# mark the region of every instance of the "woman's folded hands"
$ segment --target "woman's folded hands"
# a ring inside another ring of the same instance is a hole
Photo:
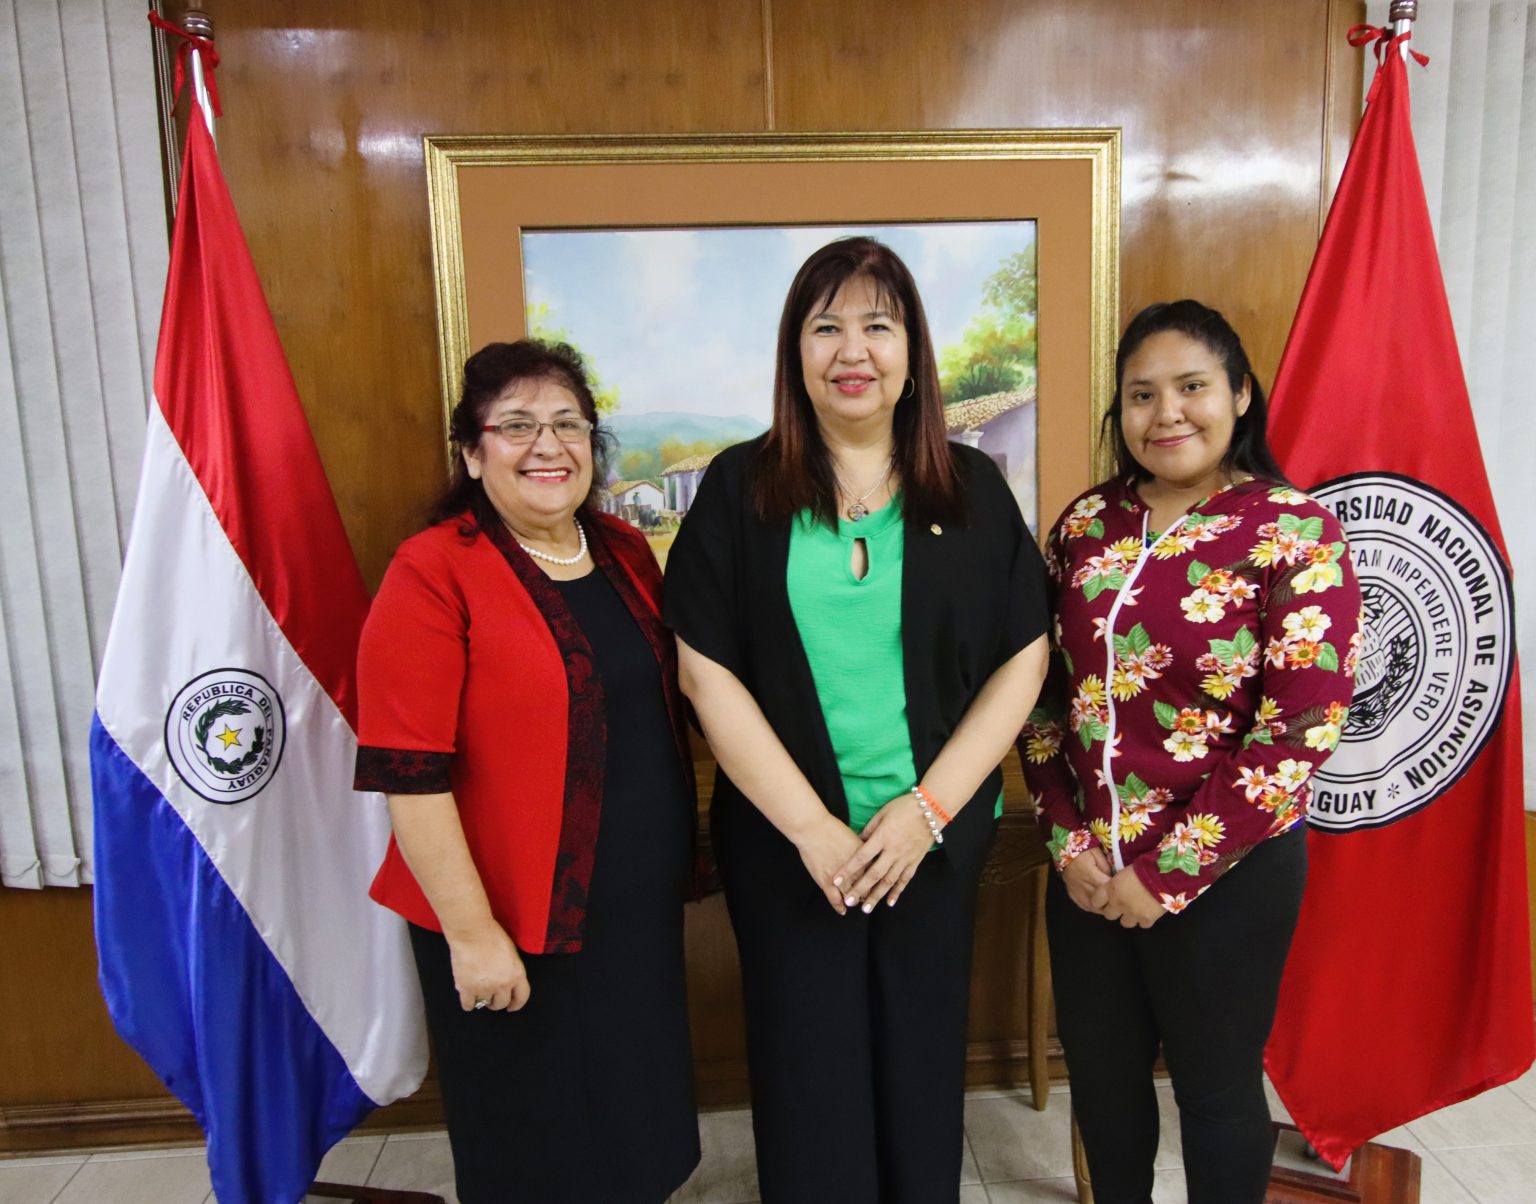
[[[933,845],[934,837],[922,810],[910,794],[903,794],[887,802],[866,825],[858,845],[832,878],[832,885],[842,891],[842,901],[848,907],[859,906],[868,915],[882,899],[890,906],[894,906]]]

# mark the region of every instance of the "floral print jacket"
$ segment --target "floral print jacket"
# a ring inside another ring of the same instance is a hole
[[[1360,593],[1340,524],[1332,513],[1299,491],[1255,480],[1234,484],[1203,500],[1164,533],[1148,531],[1149,511],[1129,480],[1105,482],[1072,502],[1048,537],[1047,559],[1056,599],[1052,675],[1019,740],[1020,752],[1048,846],[1058,870],[1097,843],[1118,871],[1129,866],[1170,913],[1182,911],[1254,846],[1303,822],[1310,797],[1309,778],[1337,746],[1347,716],[1360,646]]]

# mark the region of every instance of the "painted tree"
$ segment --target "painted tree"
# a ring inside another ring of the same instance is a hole
[[[1035,248],[1031,247],[1008,256],[983,285],[982,306],[967,325],[958,343],[949,345],[940,352],[940,383],[946,405],[982,396],[1024,388],[1033,383],[1036,352],[1037,284]]]
[[[658,456],[663,469],[692,457],[715,454],[730,444],[731,440],[708,439],[693,441],[688,441],[669,437],[661,441],[658,447]]]
[[[623,452],[620,457],[618,472],[619,479],[627,481],[642,480],[658,480],[662,467],[657,449],[640,448]]]
[[[618,385],[609,386],[601,378],[592,356],[583,350],[568,330],[555,324],[550,305],[541,302],[528,306],[527,323],[529,337],[552,343],[565,343],[577,351],[584,361],[587,379],[593,394],[599,416],[608,416],[618,411],[620,402]]]

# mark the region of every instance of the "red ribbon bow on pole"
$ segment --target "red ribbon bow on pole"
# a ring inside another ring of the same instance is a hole
[[[179,102],[187,72],[187,64],[192,53],[200,53],[203,57],[204,79],[215,117],[223,117],[216,84],[215,71],[219,64],[219,56],[211,40],[193,35],[151,11],[147,14],[150,24],[182,42],[177,54],[173,83],[173,109]]]
[[[1378,65],[1383,64],[1388,53],[1401,46],[1422,66],[1427,66],[1430,57],[1405,46],[1412,35],[1411,27],[1400,34],[1394,34],[1391,29],[1364,24],[1352,26],[1346,35],[1351,46],[1360,47],[1373,42]],[[1366,97],[1367,105],[1375,98],[1379,82],[1379,74],[1373,81]]]

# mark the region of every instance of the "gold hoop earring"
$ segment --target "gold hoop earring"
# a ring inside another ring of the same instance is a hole
[[[898,399],[903,400],[908,399],[915,395],[915,379],[909,376],[907,379],[906,387]]]

